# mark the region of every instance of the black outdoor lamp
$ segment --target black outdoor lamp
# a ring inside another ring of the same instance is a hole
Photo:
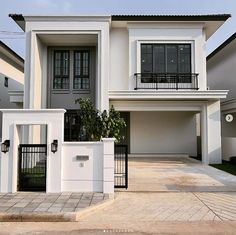
[[[1,145],[1,152],[5,153],[9,151],[10,144],[10,140],[5,140]]]
[[[5,77],[4,84],[5,87],[8,87],[8,79],[9,81],[8,77]]]
[[[51,152],[55,153],[56,151],[57,153],[58,145],[58,140],[53,140],[53,142],[51,144]]]

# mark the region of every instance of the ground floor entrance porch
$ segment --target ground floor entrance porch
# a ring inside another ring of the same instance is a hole
[[[133,192],[223,192],[236,191],[236,177],[230,174],[209,166],[204,165],[197,160],[185,157],[180,158],[174,157],[151,157],[145,156],[147,157],[129,157],[128,168],[128,180],[129,184],[128,191]]]

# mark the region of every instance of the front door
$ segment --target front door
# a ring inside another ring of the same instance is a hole
[[[18,183],[18,190],[21,191],[46,191],[46,176],[47,154],[47,145],[45,144],[22,144],[20,145],[19,146],[19,169],[18,174],[19,172]]]

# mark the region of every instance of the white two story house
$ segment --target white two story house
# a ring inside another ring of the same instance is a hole
[[[128,146],[129,152],[132,156],[163,155],[180,156],[184,155],[195,156],[200,153],[204,164],[221,163],[221,128],[220,99],[226,98],[227,90],[207,90],[206,61],[206,42],[231,15],[123,15],[101,16],[60,16],[20,15],[14,14],[9,16],[26,32],[25,82],[24,91],[24,109],[66,109],[64,132],[64,140],[69,141],[77,141],[76,114],[79,107],[73,100],[82,97],[89,97],[99,110],[107,109],[112,105],[121,112],[126,121],[127,126],[123,133],[125,137],[124,141]],[[201,138],[200,150],[197,150],[197,138],[198,134]],[[196,114],[200,115],[200,126],[196,121]]]

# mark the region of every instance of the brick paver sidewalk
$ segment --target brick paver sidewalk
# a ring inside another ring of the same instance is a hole
[[[104,194],[100,193],[56,193],[52,194],[40,193],[36,193],[18,192],[20,193],[8,194],[0,194],[0,214],[8,214],[31,213],[59,213],[74,212],[78,212],[92,206],[103,202],[109,198],[109,195]]]

